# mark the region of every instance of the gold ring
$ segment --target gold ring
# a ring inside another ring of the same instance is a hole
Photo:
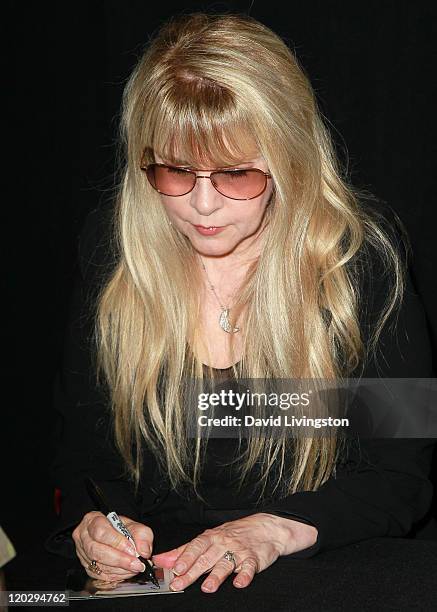
[[[88,564],[87,569],[99,575],[102,573],[102,570],[98,565],[96,560],[93,560]]]

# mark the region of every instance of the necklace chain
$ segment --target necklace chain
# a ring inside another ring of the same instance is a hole
[[[229,311],[231,307],[227,307],[222,304],[220,299],[215,289],[210,280],[205,266],[201,257],[200,258],[201,264],[205,273],[207,282],[215,297],[222,311],[219,320],[219,324],[222,329],[228,333],[236,333],[241,329],[238,327],[232,327],[229,321],[228,316]]]
[[[201,258],[201,263],[206,275],[207,282],[215,297],[222,310],[225,310],[227,307],[222,304],[220,299],[215,289],[210,280],[205,266],[202,259]]]

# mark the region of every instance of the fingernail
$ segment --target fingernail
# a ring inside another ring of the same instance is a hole
[[[186,568],[186,564],[184,563],[177,563],[175,566],[173,571],[178,575],[179,575],[185,572]]]
[[[145,570],[145,565],[137,559],[133,561],[132,561],[130,565],[130,568],[135,571],[144,572]]]
[[[172,590],[180,590],[182,587],[182,581],[177,579],[173,581],[169,585]]]
[[[145,549],[140,551],[140,555],[145,558],[149,558],[151,555],[151,549]]]
[[[213,590],[213,584],[211,582],[207,582],[202,585],[202,590],[204,590],[210,592]]]

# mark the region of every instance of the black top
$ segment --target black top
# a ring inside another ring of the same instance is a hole
[[[171,490],[166,475],[161,473],[153,456],[146,448],[143,453],[144,466],[140,489],[136,495],[132,485],[123,475],[123,464],[113,444],[107,398],[94,384],[94,368],[89,347],[93,321],[90,315],[96,291],[114,264],[109,258],[109,209],[101,208],[90,213],[79,240],[79,268],[74,292],[62,366],[55,384],[55,403],[59,418],[56,434],[58,449],[53,469],[54,484],[61,490],[61,513],[54,531],[45,543],[48,550],[66,556],[75,555],[71,532],[86,512],[95,509],[82,481],[88,474],[100,484],[115,511],[152,526],[167,522],[192,525],[199,533],[208,527],[261,511],[282,515],[315,525],[319,532],[315,546],[294,555],[300,557],[311,556],[319,551],[378,536],[404,536],[410,533],[414,524],[429,511],[433,488],[428,478],[434,441],[418,439],[401,440],[397,439],[364,440],[350,446],[347,456],[339,465],[336,474],[315,492],[300,492],[282,499],[272,496],[260,507],[255,505],[254,487],[249,483],[240,491],[236,491],[234,475],[222,462],[228,461],[235,448],[235,440],[213,439],[209,442],[207,460],[202,478],[201,491],[205,504],[198,500],[188,489],[178,492]],[[431,355],[424,313],[409,276],[395,331],[386,324],[379,342],[378,360],[369,362],[362,373],[363,377],[422,378],[432,377]],[[373,253],[362,275],[364,301],[361,306],[361,325],[365,341],[386,297],[386,282],[382,261]],[[384,208],[384,215],[389,227],[394,228],[394,218],[390,209]],[[397,239],[398,233],[393,229],[392,236]]]

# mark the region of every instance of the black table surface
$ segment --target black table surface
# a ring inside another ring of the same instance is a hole
[[[437,611],[437,541],[390,538],[378,538],[365,541],[336,550],[321,553],[310,559],[279,558],[271,567],[256,575],[251,585],[243,590],[234,587],[229,578],[214,595],[204,593],[199,589],[204,576],[180,594],[98,600],[70,601],[69,610],[136,610],[192,612],[215,611],[237,612],[274,611],[374,611]],[[19,555],[5,567],[7,590],[64,590],[67,569],[77,566],[76,562],[45,552],[42,547]],[[162,541],[158,551],[167,549]]]

